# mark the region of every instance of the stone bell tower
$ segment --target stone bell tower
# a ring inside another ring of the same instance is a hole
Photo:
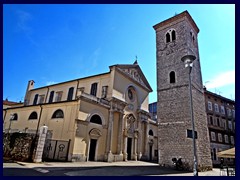
[[[191,73],[192,83],[193,114],[195,125],[195,131],[197,132],[196,147],[198,163],[198,170],[200,171],[208,169],[212,169],[212,163],[210,149],[210,144],[205,107],[200,63],[198,45],[198,38],[199,29],[190,15],[187,11],[183,12],[153,26],[156,32],[157,74],[157,92],[158,96],[157,115],[159,124],[158,128],[159,162],[160,165],[172,165],[172,158],[181,158],[184,163],[189,165],[189,169],[193,169],[193,139],[188,135],[191,135],[192,125],[190,109],[190,105],[188,72],[181,60],[182,57],[186,55],[192,55],[196,56]]]

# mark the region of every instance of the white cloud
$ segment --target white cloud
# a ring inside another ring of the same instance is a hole
[[[235,84],[235,70],[231,70],[231,71],[224,72],[218,75],[212,79],[206,82],[206,86],[208,90],[209,89],[217,88],[233,84]]]
[[[49,85],[56,84],[58,82],[50,81],[46,83],[47,87]]]

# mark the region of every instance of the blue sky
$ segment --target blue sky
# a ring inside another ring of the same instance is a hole
[[[154,102],[157,100],[156,91],[156,47],[155,32],[152,26],[160,22],[186,10],[190,13],[200,30],[198,35],[198,39],[203,81],[209,91],[216,93],[231,99],[235,99],[235,5],[221,5],[217,4],[211,5],[183,5],[146,4],[109,5],[103,4],[95,5],[69,4],[65,5],[58,4],[36,5],[18,4],[20,5],[6,4],[3,7],[3,99],[7,99],[13,101],[23,101],[28,81],[35,80],[35,88],[101,73],[108,72],[110,65],[119,64],[130,64],[134,62],[137,55],[138,63],[154,91],[149,96],[149,102]]]

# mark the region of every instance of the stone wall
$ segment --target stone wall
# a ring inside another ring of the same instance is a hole
[[[4,158],[5,158],[18,161],[27,161],[31,160],[31,149],[32,143],[34,143],[34,141],[35,134],[21,133],[3,133],[3,154]],[[32,148],[36,149],[35,148],[35,143]],[[39,138],[37,137],[36,137],[36,140]],[[35,141],[36,142],[38,141]]]

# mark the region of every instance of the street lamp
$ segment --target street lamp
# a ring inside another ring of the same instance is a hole
[[[198,176],[197,165],[198,167],[197,158],[196,150],[195,133],[195,128],[194,123],[193,108],[192,93],[191,76],[191,72],[193,64],[193,61],[197,58],[193,55],[186,55],[181,58],[181,61],[183,61],[185,65],[185,69],[186,68],[188,69],[189,83],[189,88],[190,104],[191,119],[192,125],[192,130],[193,146],[194,159],[193,174],[194,176]]]

